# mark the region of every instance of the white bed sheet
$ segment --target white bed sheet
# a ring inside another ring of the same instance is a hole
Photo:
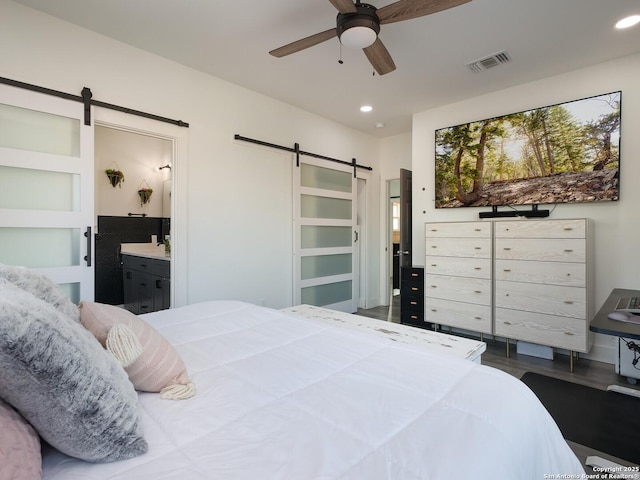
[[[267,308],[231,301],[201,303],[143,316],[178,349],[198,390],[195,397],[182,401],[162,400],[158,394],[139,393],[149,453],[127,461],[96,465],[73,459],[53,450],[44,451],[43,480],[164,479],[196,480],[201,479],[275,479],[298,480],[323,479],[509,479],[543,479],[545,475],[580,474],[584,471],[545,409],[525,384],[501,371],[410,345],[397,345],[378,337]]]

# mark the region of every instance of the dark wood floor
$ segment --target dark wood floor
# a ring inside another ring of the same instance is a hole
[[[497,340],[486,336],[482,339],[487,343],[487,350],[482,356],[482,364],[502,370],[518,378],[528,371],[534,372],[550,376],[604,390],[610,385],[615,384],[631,388],[638,388],[627,383],[625,378],[616,374],[613,365],[581,358],[574,365],[574,373],[570,372],[570,360],[568,355],[556,354],[554,360],[548,360],[526,355],[518,355],[513,344],[510,350],[510,357],[506,358],[506,345],[502,338]],[[400,317],[399,296],[394,296],[390,306],[382,306],[369,309],[359,309],[358,314],[369,317],[399,323]],[[568,441],[569,444],[584,465],[587,456],[594,455],[628,466],[635,465],[628,462]],[[592,473],[591,469],[585,467],[588,473]]]

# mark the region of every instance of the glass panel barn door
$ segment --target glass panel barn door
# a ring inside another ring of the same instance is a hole
[[[84,107],[81,103],[0,84],[0,263],[30,267],[41,271],[60,284],[74,302],[93,299],[94,285],[91,251],[92,235],[87,231],[93,223],[94,207],[93,127],[84,125]]]
[[[294,262],[294,304],[307,304],[326,307],[351,313],[357,310],[356,284],[357,278],[355,274],[357,257],[355,249],[356,235],[356,184],[352,167],[328,164],[328,162],[301,159],[299,168],[294,166],[295,223],[294,234],[295,257]]]

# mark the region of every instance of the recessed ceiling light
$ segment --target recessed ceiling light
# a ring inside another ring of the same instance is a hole
[[[360,107],[360,111],[364,113],[367,113],[372,111],[373,109],[373,107],[369,105],[364,105]]]
[[[376,128],[383,128],[385,126],[383,122],[378,122],[375,124]]]
[[[632,15],[619,20],[614,26],[618,29],[623,29],[631,27],[639,23],[640,23],[640,15]]]

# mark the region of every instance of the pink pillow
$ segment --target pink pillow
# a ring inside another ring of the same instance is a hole
[[[16,479],[25,480],[40,480],[42,473],[41,449],[39,436],[31,425],[15,410],[0,398],[0,480]]]
[[[182,399],[189,398],[195,394],[195,387],[188,377],[185,364],[171,344],[151,326],[132,313],[122,308],[110,305],[92,302],[81,302],[80,307],[80,320],[83,326],[89,330],[105,348],[113,354],[124,367],[132,383],[137,390],[149,392],[160,392],[163,398],[174,399]]]

